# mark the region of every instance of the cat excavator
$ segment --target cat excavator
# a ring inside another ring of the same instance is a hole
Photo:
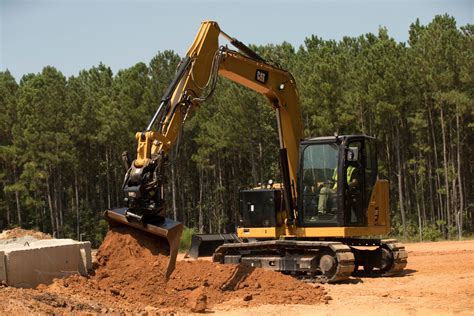
[[[125,225],[141,230],[166,240],[169,246],[169,265],[164,273],[168,279],[174,269],[183,225],[167,218],[164,188],[166,167],[169,153],[188,117],[211,97],[216,88],[217,80],[221,76],[263,95],[274,110],[278,129],[281,182],[240,191],[240,207],[241,219],[235,233],[213,248],[213,261],[225,264],[240,264],[270,269],[321,282],[331,282],[344,280],[357,273],[390,276],[401,272],[407,264],[407,254],[403,245],[394,239],[369,238],[390,232],[389,182],[378,178],[376,139],[365,135],[340,135],[303,139],[303,127],[296,82],[292,75],[275,63],[266,60],[241,42],[222,31],[215,21],[204,21],[199,31],[145,130],[136,133],[137,147],[136,159],[132,161],[124,154],[124,160],[127,170],[123,185],[126,206],[104,211],[110,227]],[[226,39],[237,51],[219,44],[219,37]]]

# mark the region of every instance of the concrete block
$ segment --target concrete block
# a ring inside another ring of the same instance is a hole
[[[5,253],[4,251],[0,251],[0,281],[5,281],[5,283],[7,279],[6,276],[6,268]]]
[[[8,285],[16,287],[33,288],[40,284],[51,284],[54,278],[60,278],[75,274],[87,275],[92,269],[91,250],[91,246],[89,242],[78,242],[71,239],[47,239],[45,240],[18,240],[7,243],[0,246],[0,280],[6,281]]]

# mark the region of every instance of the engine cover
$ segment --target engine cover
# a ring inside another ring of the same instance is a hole
[[[256,189],[252,190],[240,190],[240,210],[242,215],[241,226],[244,227],[277,227],[282,225],[283,199],[282,191],[279,189]]]

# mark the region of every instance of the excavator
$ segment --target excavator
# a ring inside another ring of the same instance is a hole
[[[215,21],[204,21],[201,25],[196,37],[179,66],[157,109],[145,130],[136,133],[137,147],[136,157],[132,162],[127,155],[123,156],[127,170],[123,185],[125,207],[104,211],[110,227],[125,225],[141,230],[166,240],[169,246],[169,261],[165,276],[169,278],[174,269],[183,225],[166,217],[165,189],[165,172],[169,154],[187,118],[213,95],[219,75],[263,95],[274,110],[278,130],[281,182],[239,191],[241,219],[233,238],[223,238],[223,242],[213,250],[213,261],[225,264],[239,264],[269,269],[320,282],[332,282],[344,280],[357,273],[385,276],[391,276],[401,272],[407,264],[407,252],[402,244],[393,239],[372,238],[390,232],[389,181],[378,178],[376,139],[365,135],[339,135],[303,139],[303,126],[296,81],[290,73],[274,63],[266,60],[243,43],[223,32]],[[237,51],[219,44],[219,37],[226,39]]]

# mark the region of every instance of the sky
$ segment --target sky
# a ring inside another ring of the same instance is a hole
[[[83,69],[87,69],[102,62],[116,72],[140,62],[148,63],[158,51],[173,50],[182,56],[192,42],[202,20],[215,20],[226,33],[248,44],[278,44],[286,41],[298,48],[307,36],[316,35],[325,39],[339,40],[344,36],[357,36],[367,33],[377,33],[379,26],[387,27],[390,35],[398,41],[407,41],[409,25],[419,18],[422,24],[428,24],[436,14],[448,14],[455,17],[459,26],[473,23],[474,0],[328,0],[201,0],[176,0],[172,1],[130,0],[113,1],[109,0],[0,0],[0,71],[9,70],[18,81],[23,74],[40,72],[45,65],[54,66],[67,76],[76,75]]]

